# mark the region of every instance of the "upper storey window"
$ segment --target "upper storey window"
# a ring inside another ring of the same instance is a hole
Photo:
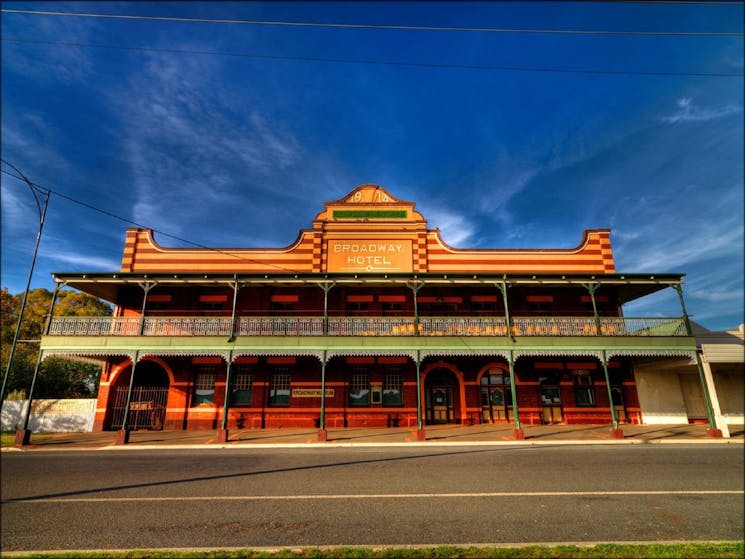
[[[596,306],[599,316],[604,316],[608,314],[607,310],[608,308],[608,296],[596,295],[595,298]],[[590,295],[581,295],[581,302],[585,313],[589,316],[594,316],[594,311],[592,303],[592,299]]]
[[[553,296],[547,295],[530,295],[526,297],[527,303],[528,311],[531,316],[547,316],[551,315],[553,304]]]
[[[272,295],[270,302],[270,313],[274,316],[285,316],[293,314],[296,312],[299,299],[298,295]]]
[[[146,309],[146,313],[161,314],[170,308],[171,304],[172,296],[167,294],[163,294],[159,295],[155,294],[151,294],[147,296]]]
[[[426,316],[450,316],[458,314],[459,308],[463,301],[462,297],[452,296],[432,297],[434,296],[423,296],[418,298],[418,306],[419,314]]]
[[[350,295],[346,297],[345,308],[347,315],[363,315],[369,313],[371,304],[373,301],[373,295]]]
[[[492,315],[496,314],[497,308],[497,295],[475,295],[470,298],[472,312],[479,315]]]
[[[200,295],[198,302],[198,309],[206,314],[216,313],[225,309],[227,301],[227,295]]]

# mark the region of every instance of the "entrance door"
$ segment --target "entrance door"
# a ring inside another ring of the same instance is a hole
[[[493,368],[481,377],[481,394],[482,422],[486,423],[505,422],[512,420],[512,398],[509,374],[501,369],[497,368]]]
[[[128,416],[127,427],[133,430],[143,429],[160,430],[164,427],[169,385],[168,375],[159,364],[148,360],[143,360],[136,365]],[[119,430],[122,426],[126,407],[127,395],[129,391],[129,375],[124,374],[119,377],[117,384],[112,389],[107,416],[107,428],[113,430]]]
[[[431,410],[431,423],[435,424],[450,423],[454,421],[454,413],[452,399],[452,386],[432,386],[430,390]]]
[[[130,412],[128,418],[128,428],[132,430],[146,429],[153,430],[163,430],[168,391],[168,387],[134,386],[130,403]],[[121,386],[116,388],[115,399],[112,411],[111,428],[116,429],[121,428],[123,420],[129,386]]]
[[[450,370],[440,369],[431,372],[427,375],[425,389],[426,423],[431,424],[438,424],[455,423],[456,414],[455,405],[453,394],[457,394],[458,382],[454,374]]]
[[[547,424],[561,423],[563,420],[559,380],[559,375],[556,373],[547,373],[546,376],[539,377],[540,389],[540,395],[542,414],[542,423]]]

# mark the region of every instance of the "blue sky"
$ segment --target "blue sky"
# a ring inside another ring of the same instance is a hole
[[[189,18],[472,28],[740,33],[736,36],[487,32],[306,27],[112,19],[2,13],[2,156],[37,183],[140,224],[210,247],[278,247],[290,244],[327,202],[364,183],[378,183],[400,198],[411,200],[452,246],[492,248],[573,248],[586,228],[609,228],[618,272],[686,273],[685,300],[693,319],[711,329],[732,328],[743,322],[743,4],[633,3],[261,2],[2,2],[3,9]],[[32,285],[52,289],[51,272],[118,271],[127,224],[52,194]],[[16,294],[25,288],[38,221],[31,191],[18,180],[2,175],[2,284]],[[674,291],[625,306],[626,316],[679,316],[681,311]],[[155,235],[163,246],[185,246],[172,238]],[[735,77],[680,74],[740,74]]]

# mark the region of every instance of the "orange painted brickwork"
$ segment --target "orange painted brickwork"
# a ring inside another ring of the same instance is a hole
[[[276,249],[225,248],[219,249],[165,248],[156,244],[151,229],[127,229],[121,272],[288,273],[318,273],[331,272],[364,273],[412,272],[417,273],[615,273],[609,229],[587,230],[578,248],[568,249],[454,249],[441,240],[439,229],[427,229],[427,221],[414,207],[414,203],[396,199],[379,185],[362,185],[343,198],[325,204],[325,210],[317,215],[310,229],[301,231],[296,241],[288,247]]]

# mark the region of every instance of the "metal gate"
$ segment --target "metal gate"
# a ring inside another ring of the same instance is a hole
[[[158,430],[163,429],[168,391],[168,387],[156,386],[134,386],[132,390],[132,397],[130,403],[130,409],[127,428],[133,430],[141,429]],[[111,416],[110,429],[115,430],[121,429],[126,405],[128,387],[117,387],[114,397],[114,404],[111,409]]]

